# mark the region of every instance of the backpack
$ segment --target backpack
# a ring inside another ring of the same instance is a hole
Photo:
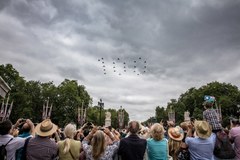
[[[7,158],[7,152],[6,148],[7,144],[14,138],[11,138],[5,145],[1,145],[0,148],[0,160],[6,160]]]
[[[216,133],[216,141],[214,150],[214,154],[217,158],[226,159],[231,159],[235,157],[236,155],[231,143],[229,139],[228,134],[224,131],[223,130]]]

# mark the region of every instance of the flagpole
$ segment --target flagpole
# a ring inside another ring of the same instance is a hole
[[[7,113],[6,118],[4,119],[9,119],[10,114],[11,114],[13,103],[13,101],[12,101]]]
[[[9,96],[9,94],[7,100],[5,107],[3,117],[7,116],[6,115],[8,106]],[[4,118],[4,119],[5,119],[6,118]]]
[[[52,104],[51,104],[48,114],[48,118],[50,119],[52,110]]]
[[[2,104],[0,114],[3,114],[4,112],[4,98]]]

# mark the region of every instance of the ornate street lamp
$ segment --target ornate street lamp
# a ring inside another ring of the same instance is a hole
[[[81,127],[85,122],[86,120],[87,108],[84,107],[84,102],[83,100],[81,107],[78,107],[78,123]]]
[[[190,120],[190,114],[188,110],[184,112],[184,120],[185,122],[189,122]]]
[[[118,113],[118,117],[119,127],[121,130],[124,126],[124,109],[123,111],[122,106],[120,106],[120,109]]]
[[[53,104],[49,105],[49,96],[43,105],[42,120],[43,120],[47,119],[51,117],[52,109],[53,106],[51,105]]]
[[[170,111],[168,113],[168,117],[169,121],[173,121],[175,124],[175,113],[172,108],[172,106],[170,106]]]
[[[100,127],[102,125],[101,118],[101,114],[102,110],[104,107],[104,102],[103,104],[102,99],[100,99],[100,102],[99,100],[98,105],[100,110],[100,114],[99,117]]]
[[[240,122],[240,105],[238,104],[237,103],[237,107],[238,111],[237,109],[237,116],[239,117],[237,117],[239,120]]]

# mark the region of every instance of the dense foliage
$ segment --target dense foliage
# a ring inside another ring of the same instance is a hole
[[[204,117],[203,116],[202,114],[204,110],[202,103],[203,104],[204,98],[203,100],[204,95],[210,95],[215,97],[216,98],[216,102],[215,107],[220,107],[222,112],[222,122],[224,127],[229,125],[229,118],[232,117],[239,118],[240,114],[240,93],[239,88],[230,84],[216,82],[212,82],[208,84],[201,87],[197,89],[196,88],[192,88],[188,89],[185,93],[181,94],[178,100],[172,99],[167,105],[167,107],[161,107],[157,106],[155,110],[156,120],[158,123],[162,120],[168,120],[168,113],[171,109],[175,112],[175,116],[176,124],[178,124],[183,121],[184,121],[184,114],[185,110],[190,112],[190,116],[200,120]],[[152,122],[152,117],[145,122],[148,123]]]

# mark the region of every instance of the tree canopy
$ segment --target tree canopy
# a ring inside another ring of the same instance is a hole
[[[222,116],[222,120],[223,126],[225,126],[229,125],[229,117],[232,117],[239,118],[240,114],[240,92],[237,86],[230,84],[224,83],[220,83],[215,81],[196,89],[197,88],[192,88],[188,89],[185,93],[181,94],[177,100],[173,99],[167,104],[167,107],[161,107],[157,106],[155,112],[156,118],[159,123],[162,119],[167,120],[168,118],[168,113],[171,108],[172,108],[175,113],[175,119],[177,124],[184,121],[184,114],[185,110],[190,112],[190,116],[200,120],[204,118],[202,114],[204,110],[203,106],[204,98],[205,95],[210,95],[215,97],[216,99],[215,107],[219,107],[221,108]],[[150,122],[151,120],[149,119],[145,122]]]

